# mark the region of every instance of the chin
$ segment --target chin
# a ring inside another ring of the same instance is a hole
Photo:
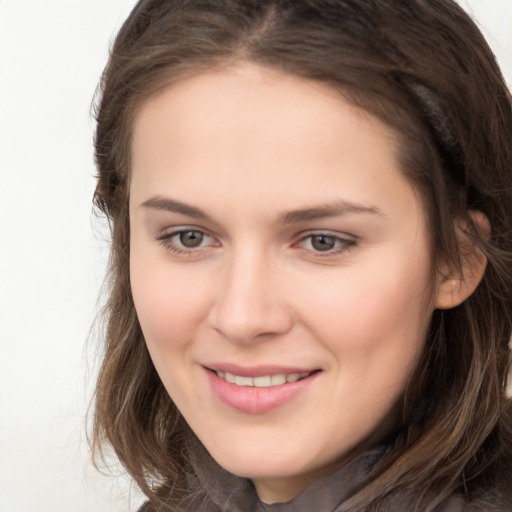
[[[284,479],[313,472],[319,467],[329,467],[339,465],[321,454],[314,454],[309,448],[306,456],[304,448],[291,447],[287,450],[280,450],[270,447],[263,448],[259,445],[254,444],[250,447],[248,442],[245,447],[231,446],[232,449],[208,450],[218,464],[231,473],[237,476],[252,479]]]

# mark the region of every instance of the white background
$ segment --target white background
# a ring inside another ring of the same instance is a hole
[[[134,0],[0,0],[0,380],[0,512],[110,512],[134,510],[141,499],[135,492],[129,492],[126,479],[100,475],[91,467],[85,433],[85,417],[94,382],[96,336],[90,333],[99,298],[107,254],[107,230],[92,214],[91,203],[95,171],[92,158],[93,123],[90,106],[98,79],[106,60],[109,43],[134,4]],[[462,4],[475,14],[500,61],[508,82],[512,86],[512,0],[461,0]]]

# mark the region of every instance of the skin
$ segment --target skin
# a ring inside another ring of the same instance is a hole
[[[381,439],[399,420],[401,398],[422,351],[428,324],[442,288],[431,270],[425,214],[420,199],[397,165],[395,134],[375,118],[351,105],[328,86],[275,71],[247,65],[199,74],[180,81],[144,102],[136,118],[133,131],[130,200],[132,291],[138,316],[155,367],[174,402],[213,457],[230,472],[252,479],[260,497],[264,502],[286,501],[366,447]],[[253,369],[265,364],[319,370],[299,394],[269,412],[257,413],[237,410],[223,403],[212,390],[207,365],[223,362]],[[193,230],[203,238],[197,247],[185,248],[179,233]],[[318,241],[334,243],[331,250],[318,250]]]

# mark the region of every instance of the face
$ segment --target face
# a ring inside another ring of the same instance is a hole
[[[435,301],[436,287],[431,271],[425,215],[419,198],[397,166],[395,134],[376,119],[354,107],[327,86],[253,65],[226,70],[213,71],[180,81],[143,103],[134,123],[130,201],[132,291],[139,320],[156,369],[173,401],[213,457],[229,471],[252,479],[261,498],[267,502],[287,500],[345,461],[348,455],[376,442],[397,423],[401,398],[420,356]]]

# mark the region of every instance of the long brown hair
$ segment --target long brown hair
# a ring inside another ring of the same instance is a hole
[[[141,0],[135,7],[115,40],[100,86],[95,144],[98,175],[94,203],[111,221],[110,296],[103,312],[106,324],[104,355],[96,389],[93,446],[98,454],[107,442],[158,510],[169,510],[190,491],[184,473],[193,472],[188,453],[190,430],[160,382],[147,351],[131,295],[129,276],[129,223],[128,214],[131,127],[139,105],[153,93],[186,75],[247,61],[329,84],[349,101],[375,115],[396,131],[401,142],[399,158],[402,170],[421,195],[429,220],[433,261],[446,260],[456,269],[461,262],[453,219],[462,220],[468,238],[487,256],[487,270],[477,290],[458,308],[434,312],[422,359],[411,383],[403,412],[403,428],[396,434],[394,448],[373,471],[358,510],[383,510],[392,495],[409,496],[410,510],[418,510],[433,497],[459,490],[470,497],[491,484],[512,459],[512,413],[505,391],[510,361],[512,269],[512,101],[494,58],[480,31],[453,0]],[[483,212],[491,224],[491,237],[483,239],[472,222],[471,210]]]

